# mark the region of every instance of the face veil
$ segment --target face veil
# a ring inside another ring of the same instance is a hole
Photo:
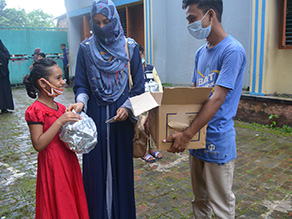
[[[119,16],[115,6],[111,0],[95,0],[91,6],[91,14],[90,12],[91,19],[90,24],[94,35],[89,39],[90,55],[93,61],[93,67],[88,73],[90,77],[95,79],[90,82],[92,92],[101,104],[105,104],[115,102],[121,95],[127,86],[128,80],[128,72],[127,65],[128,59],[125,47],[125,38],[123,28],[122,28]],[[95,14],[102,14],[111,22],[101,28],[93,23],[93,18]]]

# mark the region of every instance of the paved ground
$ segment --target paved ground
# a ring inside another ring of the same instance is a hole
[[[292,136],[260,127],[254,126],[240,122],[236,122],[238,153],[236,164],[234,184],[233,188],[236,195],[236,218],[292,218]],[[24,111],[34,100],[27,96],[25,90],[21,89],[12,89],[16,108],[13,113],[5,114],[0,114],[0,134],[1,138],[0,145],[0,218],[34,218],[34,208],[36,173],[36,162],[37,154],[31,146],[28,128],[24,119]],[[135,179],[137,218],[192,218],[191,201],[193,199],[191,190],[188,163],[188,153],[186,152],[181,155],[162,152],[164,158],[152,164],[148,164],[139,159],[134,159],[135,171]],[[75,99],[69,87],[62,96],[58,97],[57,101],[62,103],[66,106]]]

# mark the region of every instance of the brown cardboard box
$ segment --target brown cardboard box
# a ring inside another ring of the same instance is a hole
[[[202,106],[208,98],[212,88],[177,87],[175,88],[165,88],[164,92],[150,93],[145,93],[136,97],[130,98],[134,113],[135,116],[139,115],[149,110],[149,119],[148,117],[150,134],[159,150],[168,150],[171,146],[172,142],[162,142],[165,138],[174,133],[185,129],[189,126],[200,110]],[[197,149],[206,147],[206,124],[191,140],[188,149]]]

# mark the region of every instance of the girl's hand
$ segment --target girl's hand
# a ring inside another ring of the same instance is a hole
[[[69,111],[65,112],[61,117],[59,117],[57,121],[61,124],[61,126],[65,125],[66,123],[71,121],[75,122],[82,119],[81,116],[71,111]]]
[[[81,102],[77,102],[79,103],[72,104],[71,103],[67,109],[68,111],[72,111],[74,109],[76,113],[82,112],[80,111],[83,109],[84,105],[85,104]]]
[[[52,140],[62,126],[68,122],[73,121],[75,122],[81,119],[81,116],[75,113],[68,111],[67,111],[54,122],[49,129],[45,132],[43,132],[43,125],[40,124],[36,125],[29,125],[33,147],[39,152],[46,148],[47,146]]]
[[[121,107],[116,111],[116,116],[114,118],[115,121],[123,121],[127,119],[128,117],[128,112],[125,108]]]

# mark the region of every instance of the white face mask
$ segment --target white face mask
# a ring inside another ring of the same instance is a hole
[[[212,21],[211,19],[211,24],[205,28],[202,27],[202,21],[208,13],[209,12],[208,10],[201,20],[194,22],[188,25],[188,29],[191,35],[195,37],[197,39],[204,39],[208,37],[211,31],[211,27]]]

